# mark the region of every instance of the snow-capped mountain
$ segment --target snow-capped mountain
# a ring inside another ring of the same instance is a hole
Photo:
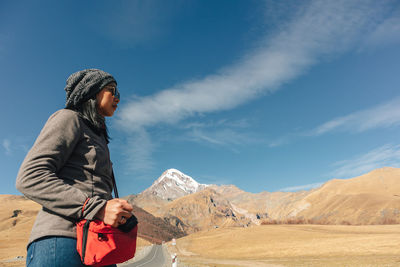
[[[209,186],[205,184],[200,184],[191,177],[175,169],[168,169],[153,183],[151,187],[142,192],[142,194],[148,194],[155,195],[163,199],[168,200],[173,200],[181,197],[187,195],[200,191]]]

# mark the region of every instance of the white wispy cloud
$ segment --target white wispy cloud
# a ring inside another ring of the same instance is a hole
[[[236,147],[248,144],[251,139],[244,133],[240,133],[232,129],[225,128],[227,129],[204,130],[202,129],[194,129],[186,133],[188,140],[200,143],[210,143],[213,147],[217,146],[221,146],[230,150],[235,153],[239,153],[239,151]]]
[[[11,141],[8,139],[3,139],[2,143],[3,149],[4,147],[5,152],[7,155],[11,154]]]
[[[227,128],[225,127],[232,128],[247,128],[252,124],[250,123],[254,123],[254,119],[247,118],[245,119],[231,120],[223,119],[216,121],[211,120],[209,121],[201,120],[203,121],[193,121],[183,124],[179,125],[179,127],[186,130],[187,129],[194,129],[215,128]]]
[[[360,42],[365,42],[366,34],[371,34],[371,29],[378,29],[381,22],[390,17],[387,13],[390,2],[385,2],[369,0],[345,0],[329,1],[316,0],[299,3],[290,13],[291,20],[272,23],[278,25],[276,33],[269,33],[253,50],[249,51],[233,64],[216,71],[199,79],[182,81],[153,95],[142,97],[135,96],[122,105],[116,121],[123,129],[134,135],[139,135],[144,141],[131,141],[129,150],[140,152],[130,156],[131,162],[128,168],[147,168],[151,166],[151,153],[154,149],[153,136],[147,132],[150,127],[166,124],[174,125],[190,117],[203,116],[208,113],[216,112],[235,108],[256,98],[276,91],[282,85],[304,73],[311,67],[327,56],[338,54],[358,46]],[[244,142],[244,135],[233,130],[220,130],[208,131],[196,129],[191,131],[192,139],[218,145],[237,144]],[[276,143],[270,143],[271,147],[288,141],[283,139]],[[319,128],[320,134],[325,130]],[[329,128],[334,126],[324,125]],[[224,134],[229,138],[224,138]]]
[[[206,184],[211,185],[228,185],[232,184],[232,180],[225,177],[220,177],[212,175],[207,175],[209,174],[202,175],[200,174],[199,176],[193,177],[197,182]]]
[[[376,106],[369,109],[358,111],[348,115],[336,118],[322,124],[306,134],[308,135],[316,136],[328,133],[334,131],[361,132],[368,130],[379,128],[384,128],[389,127],[396,126],[400,124],[400,97],[390,101]]]
[[[400,125],[400,96],[384,103],[365,109],[356,111],[352,113],[332,119],[323,123],[311,130],[305,131],[299,131],[283,135],[276,139],[269,141],[268,145],[271,147],[275,147],[285,145],[291,143],[300,138],[318,136],[331,133],[332,132],[337,132],[358,133],[370,130],[386,128],[398,126]]]
[[[6,155],[11,155],[15,156],[18,155],[22,155],[22,156],[27,153],[32,146],[35,140],[35,136],[19,136],[15,135],[15,136],[3,138],[1,141],[1,145]]]
[[[380,147],[374,149],[367,152],[354,157],[350,159],[339,161],[332,164],[334,170],[327,175],[327,177],[336,178],[351,178],[359,176],[367,173],[373,170],[384,167],[393,167],[400,168],[400,145],[387,144]],[[319,187],[323,185],[322,181],[321,183],[314,183],[303,185],[288,187],[277,190],[279,191],[288,192],[303,190],[308,190]]]
[[[312,189],[317,188],[323,185],[325,183],[314,183],[310,184],[302,185],[297,186],[287,187],[280,189],[277,191],[286,192],[293,192],[303,190],[308,190]]]
[[[248,53],[239,61],[201,79],[181,82],[154,95],[143,97],[138,97],[122,107],[119,118],[122,127],[132,130],[161,123],[175,123],[188,117],[211,112],[232,109],[261,95],[273,92],[281,85],[300,75],[326,55],[344,51],[350,48],[364,36],[367,27],[376,27],[386,9],[386,5],[376,1],[321,1],[317,0],[298,12],[287,26],[273,36],[269,36],[258,48]]]
[[[224,120],[205,122],[191,122],[181,127],[184,131],[184,138],[191,141],[202,143],[208,143],[214,146],[222,146],[232,150],[238,152],[234,147],[243,146],[243,145],[265,143],[264,139],[251,132],[248,131],[251,119],[242,119],[233,121]]]
[[[378,168],[387,167],[400,167],[400,145],[386,144],[386,145],[379,147],[368,152],[364,154],[357,156],[352,159],[337,162],[333,165],[336,169],[332,172],[332,176],[338,178],[350,178],[358,176],[366,173]]]
[[[396,10],[392,16],[388,18],[384,21],[370,34],[366,36],[365,44],[360,50],[362,51],[369,48],[382,47],[382,46],[400,44],[400,10]]]
[[[123,152],[125,155],[125,170],[128,174],[132,174],[133,171],[136,174],[140,173],[144,173],[152,169],[155,165],[152,154],[156,146],[150,137],[146,130],[141,130],[130,134],[127,138],[125,142],[122,146]]]

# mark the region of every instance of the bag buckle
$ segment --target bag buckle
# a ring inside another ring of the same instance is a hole
[[[107,236],[102,233],[98,233],[98,240],[101,241],[108,241],[108,240]]]

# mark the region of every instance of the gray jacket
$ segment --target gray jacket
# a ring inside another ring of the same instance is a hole
[[[30,236],[29,243],[39,238],[47,236],[62,236],[76,238],[75,223],[81,219],[93,219],[97,213],[112,196],[111,193],[113,188],[112,177],[112,165],[105,136],[96,134],[74,110],[63,109],[54,113],[48,120],[34,144],[21,165],[17,178],[16,185],[17,189],[30,199],[42,205],[42,209],[38,214]],[[89,199],[82,214],[83,204]]]

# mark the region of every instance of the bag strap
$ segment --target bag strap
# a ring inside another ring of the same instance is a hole
[[[119,198],[119,196],[116,183],[114,173],[112,169],[112,179],[113,183],[114,195],[115,198]]]
[[[83,207],[82,208],[82,215],[83,217],[84,210],[88,201],[91,199],[89,198],[88,197],[84,203]]]

